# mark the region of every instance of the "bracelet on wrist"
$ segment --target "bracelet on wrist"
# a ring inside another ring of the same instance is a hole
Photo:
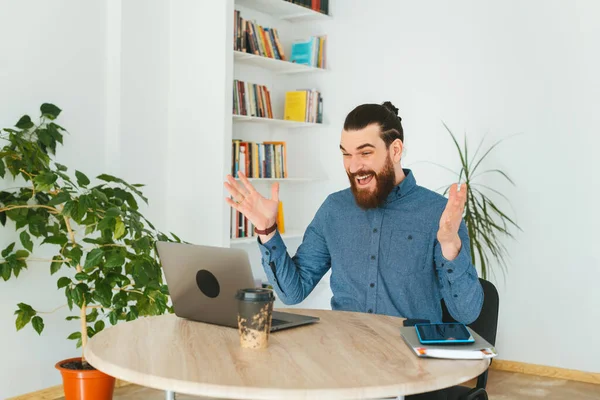
[[[267,235],[276,230],[277,226],[277,223],[274,223],[272,226],[264,230],[260,230],[255,227],[254,229],[255,233],[262,235]]]

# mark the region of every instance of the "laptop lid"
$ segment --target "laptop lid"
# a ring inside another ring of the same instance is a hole
[[[180,317],[208,323],[233,327],[237,327],[237,302],[235,295],[238,289],[255,287],[252,272],[247,253],[243,249],[217,247],[157,241],[156,245],[172,301],[175,314]]]

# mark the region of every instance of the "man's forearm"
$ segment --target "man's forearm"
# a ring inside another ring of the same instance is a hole
[[[454,260],[458,255],[461,249],[462,243],[460,238],[457,234],[454,240],[448,242],[440,243],[442,254],[448,261]]]
[[[275,236],[276,231],[274,231],[266,235],[259,235],[258,237],[260,241],[262,244],[266,243]]]

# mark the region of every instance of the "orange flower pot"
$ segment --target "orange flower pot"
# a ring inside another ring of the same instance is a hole
[[[70,362],[81,362],[81,357],[61,360],[55,366],[61,373],[63,380],[63,384],[65,396],[65,400],[112,400],[115,383],[115,378],[108,375],[98,370],[77,370],[64,368],[60,365]]]

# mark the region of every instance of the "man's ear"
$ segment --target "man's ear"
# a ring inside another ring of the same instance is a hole
[[[403,144],[401,140],[397,139],[392,142],[390,146],[392,151],[392,159],[394,164],[399,163],[402,155],[403,148]]]

